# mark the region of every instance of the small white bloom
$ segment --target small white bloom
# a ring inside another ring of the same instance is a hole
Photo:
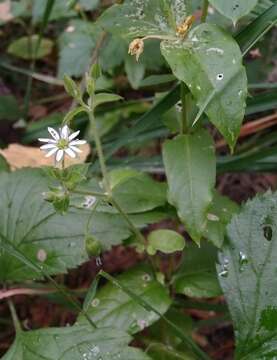
[[[86,141],[77,139],[75,138],[79,135],[80,131],[78,131],[71,133],[69,127],[65,125],[57,131],[49,126],[48,131],[52,137],[52,139],[44,138],[39,138],[38,140],[46,144],[40,147],[41,150],[47,151],[46,157],[54,156],[57,162],[61,161],[66,155],[70,156],[71,158],[75,158],[77,153],[83,152],[78,148],[78,146],[86,144]]]

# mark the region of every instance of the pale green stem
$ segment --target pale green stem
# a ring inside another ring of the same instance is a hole
[[[15,307],[13,303],[9,298],[8,301],[7,299],[8,304],[12,317],[13,323],[17,334],[18,333],[21,331],[22,331],[21,325],[18,317],[16,311]]]
[[[90,109],[88,113],[89,116],[95,142],[97,154],[98,156],[104,184],[105,189],[107,198],[113,205],[118,211],[120,213],[136,236],[138,240],[145,244],[145,239],[141,232],[138,230],[129,217],[120,206],[117,202],[112,196],[112,190],[110,184],[108,173],[106,165],[100,137],[98,131],[94,115],[94,109]]]
[[[208,10],[209,4],[208,0],[203,0],[202,12],[201,21],[202,23],[206,22],[207,14],[208,16]]]
[[[93,109],[90,109],[89,113],[88,113],[92,129],[96,147],[97,152],[99,160],[101,171],[102,172],[105,189],[109,197],[110,195],[111,197],[112,193],[111,188],[109,180],[107,168],[106,166],[105,159],[99,134],[98,131],[97,126],[94,115]]]

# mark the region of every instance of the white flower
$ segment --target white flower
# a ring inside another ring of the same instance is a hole
[[[82,152],[78,147],[78,146],[86,144],[86,141],[77,139],[76,138],[81,131],[78,131],[71,133],[69,128],[66,124],[58,132],[54,129],[48,126],[48,131],[52,137],[52,139],[42,138],[37,139],[41,142],[48,143],[40,147],[41,150],[48,151],[46,157],[54,156],[57,162],[61,161],[66,155],[70,156],[71,158],[75,158],[77,154]]]

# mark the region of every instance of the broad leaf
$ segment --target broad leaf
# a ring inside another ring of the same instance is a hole
[[[220,195],[217,191],[216,193],[215,191],[213,200],[211,206],[207,215],[207,226],[205,232],[205,237],[210,241],[216,246],[220,248],[222,245],[225,237],[226,227],[230,221],[233,215],[238,212],[239,206],[228,198]]]
[[[48,182],[42,171],[34,170],[21,170],[10,174],[0,174],[0,247],[2,242],[10,243],[23,253],[27,257],[43,266],[45,272],[51,274],[64,272],[69,268],[75,267],[86,260],[85,246],[83,237],[85,222],[81,214],[71,212],[64,216],[56,214],[51,204],[47,203],[43,198],[43,192],[47,191]],[[4,281],[10,280],[17,281],[39,277],[39,275],[14,258],[5,253],[1,252],[0,257],[0,280]]]
[[[203,242],[200,248],[193,244],[185,249],[184,252],[183,263],[174,278],[175,291],[178,293],[197,298],[208,297],[214,297],[220,295],[221,291],[216,275],[216,269],[215,264],[217,255],[216,248],[207,243]]]
[[[193,240],[199,243],[204,232],[207,221],[207,212],[212,200],[212,192],[215,185],[216,160],[215,158],[213,141],[206,130],[201,130],[193,134],[181,135],[176,137],[175,139],[166,141],[163,148],[163,159],[169,186],[168,198],[169,202],[177,208],[178,215],[182,221]]]
[[[208,116],[210,120],[218,129],[225,138],[231,148],[235,145],[245,113],[245,102],[247,94],[247,81],[245,69],[242,65],[242,56],[238,45],[230,35],[215,25],[207,24],[201,24],[191,31],[186,41],[179,40],[175,42],[163,41],[161,45],[162,52],[172,69],[175,76],[186,83],[197,102],[201,112],[205,112]]]
[[[39,37],[38,35],[33,35],[30,37],[22,37],[16,40],[9,45],[8,49],[8,53],[20,58],[27,60],[32,59],[39,59],[44,57],[48,55],[52,52],[53,44],[52,40],[44,38],[41,41],[38,49],[36,53],[36,50],[38,45]]]
[[[132,340],[130,336],[119,329],[115,330],[111,328],[107,329],[93,329],[88,326],[74,326],[63,328],[53,328],[24,332],[19,332],[16,337],[14,344],[2,359],[3,360],[73,360],[80,359],[84,360],[95,359],[100,359],[105,360],[119,358],[122,360],[149,360],[149,357],[140,350],[128,346],[128,343]]]
[[[277,195],[269,193],[257,196],[254,200],[247,202],[240,214],[234,216],[227,229],[227,240],[220,257],[220,263],[218,267],[219,279],[229,307],[234,324],[236,336],[236,359],[254,360],[267,359],[274,359],[277,355],[277,314],[277,291],[276,282],[277,240],[276,233]]]
[[[170,34],[175,36],[177,26],[183,23],[187,15],[187,8],[185,0],[153,0],[149,1],[141,0],[126,0],[123,5],[114,5],[103,14],[99,21],[101,25],[105,27],[109,31],[113,33],[119,34],[124,37],[131,39],[148,35],[166,35]]]
[[[246,15],[250,13],[258,3],[258,0],[209,0],[210,4],[211,4],[224,16],[232,20],[234,24],[241,18]]]
[[[142,330],[158,320],[158,316],[153,312],[149,312],[142,307],[127,294],[113,284],[109,283],[101,288],[97,293],[88,310],[88,314],[91,318],[98,326],[105,327],[111,326],[131,333],[135,333]],[[153,278],[149,271],[142,268],[134,268],[117,277],[118,281],[139,297],[148,302],[158,311],[163,314],[166,312],[170,305],[171,301],[166,290],[158,281]],[[81,317],[78,322],[81,323],[86,323],[86,319]]]
[[[63,78],[65,74],[72,76],[81,76],[88,69],[90,62],[92,54],[94,48],[99,34],[99,30],[93,25],[80,20],[74,20],[69,23],[69,25],[62,34],[59,39],[59,50],[60,48],[59,56],[58,77]]]
[[[113,195],[115,199],[120,205],[125,212],[130,213],[138,213],[148,211],[161,206],[165,205],[166,201],[166,187],[165,183],[158,182],[154,180],[146,174],[137,171],[132,171],[132,176],[130,170],[126,169],[125,172],[126,177],[123,179],[123,170],[119,173],[117,170],[111,173],[114,182],[116,181],[115,174],[118,174],[118,177],[122,180],[119,180],[118,184],[113,187]]]
[[[158,229],[160,230],[155,230],[150,233],[148,237],[148,252],[153,255],[158,251],[169,254],[178,251],[182,251],[185,246],[185,240],[183,236],[176,232],[171,230],[165,229]]]

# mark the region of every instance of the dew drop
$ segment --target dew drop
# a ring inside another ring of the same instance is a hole
[[[37,259],[41,262],[45,262],[47,258],[47,253],[44,249],[40,249],[39,251],[38,249],[37,255]]]
[[[224,79],[224,74],[223,73],[219,73],[217,76],[217,80],[220,81]]]
[[[91,306],[94,307],[95,307],[99,306],[100,302],[101,301],[97,298],[96,298],[91,302]]]
[[[220,278],[221,277],[227,278],[229,274],[228,270],[226,269],[224,270],[222,270],[219,274]]]
[[[146,282],[150,282],[151,280],[151,276],[149,274],[145,274],[142,276],[142,280]]]
[[[96,263],[97,268],[98,267],[102,266],[102,261],[100,256],[96,257],[96,261],[95,259]]]
[[[264,225],[263,229],[264,237],[267,239],[265,240],[271,241],[272,239],[273,233],[272,226],[268,224],[269,225]]]

